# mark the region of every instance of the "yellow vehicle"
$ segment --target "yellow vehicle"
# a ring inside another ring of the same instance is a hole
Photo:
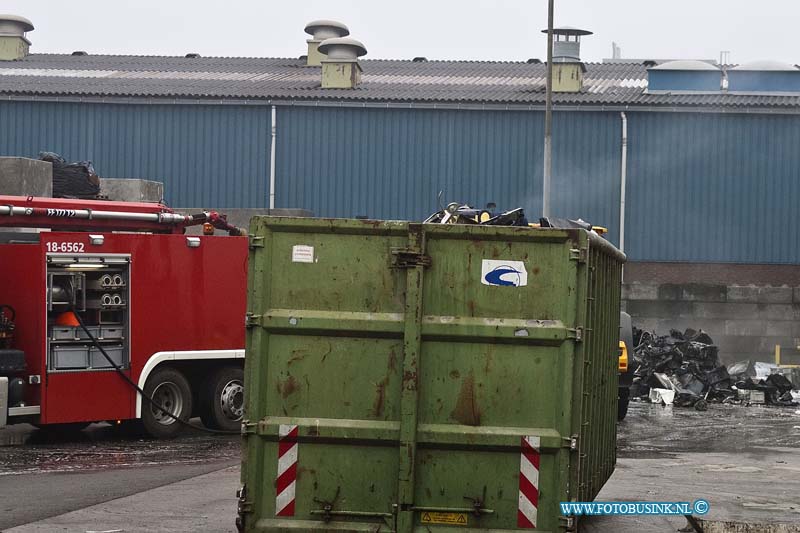
[[[618,420],[623,420],[627,413],[630,397],[630,389],[634,376],[633,361],[628,358],[632,355],[633,345],[633,335],[631,318],[628,313],[620,312],[620,319],[619,363],[618,364],[619,380],[618,391]]]

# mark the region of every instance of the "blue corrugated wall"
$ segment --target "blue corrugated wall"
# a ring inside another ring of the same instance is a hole
[[[542,112],[278,106],[276,170],[276,207],[303,207],[321,216],[367,216],[381,218],[420,219],[437,208],[437,192],[443,191],[442,202],[465,201],[479,206],[491,201],[503,208],[522,206],[535,220],[541,207],[543,117]],[[648,112],[628,112],[629,130],[626,249],[631,260],[768,263],[800,263],[800,229],[793,219],[800,196],[800,116]],[[2,101],[0,105],[0,155],[36,156],[40,150],[57,151],[70,160],[91,159],[102,176],[163,180],[170,205],[228,208],[268,206],[270,115],[269,106],[132,104]],[[618,112],[568,112],[554,114],[553,211],[556,216],[579,217],[610,228],[613,242],[618,234],[618,219],[621,121]]]
[[[673,113],[630,113],[629,118],[629,166],[627,195],[626,244],[630,257],[635,260],[764,263],[800,263],[800,232],[796,215],[800,201],[800,115],[736,115]]]
[[[35,157],[41,151],[55,151],[69,160],[92,160],[98,173],[104,177],[151,179],[164,182],[166,199],[170,205],[201,207],[267,207],[268,199],[270,109],[262,106],[178,105],[138,105],[0,101],[0,155]]]
[[[378,218],[421,219],[437,209],[438,191],[443,191],[442,202],[460,201],[481,207],[493,201],[501,208],[524,207],[533,218],[538,220],[542,199],[543,114],[539,112],[477,111],[400,109],[313,108],[299,107],[278,108],[277,200],[284,207],[304,206],[321,216],[343,217],[361,215]],[[621,127],[618,113],[555,113],[554,134],[552,209],[554,216],[582,218],[611,228],[617,234]]]

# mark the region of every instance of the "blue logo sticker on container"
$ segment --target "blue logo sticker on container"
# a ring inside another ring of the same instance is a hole
[[[488,260],[484,259],[482,263],[481,283],[485,285],[496,286],[522,287],[527,285],[527,273],[523,261],[495,260]]]

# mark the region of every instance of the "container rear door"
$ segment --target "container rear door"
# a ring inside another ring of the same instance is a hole
[[[239,501],[241,526],[248,531],[447,531],[536,529],[543,532],[563,528],[557,504],[568,496],[574,367],[580,285],[570,232],[499,228],[263,218],[254,220],[250,268],[246,390],[248,398],[244,431],[243,490]]]

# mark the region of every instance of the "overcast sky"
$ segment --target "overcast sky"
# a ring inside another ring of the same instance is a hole
[[[348,24],[352,37],[363,41],[369,52],[366,58],[412,58],[419,55],[434,59],[521,60],[533,57],[545,58],[546,39],[539,31],[546,27],[547,0],[403,0],[399,1],[309,0],[273,1],[239,0],[217,1],[209,0],[0,0],[0,12],[22,15],[30,19],[37,28],[29,34],[33,53],[84,50],[90,53],[180,55],[193,51],[208,56],[296,57],[306,52],[304,24],[312,19],[331,18]],[[585,61],[598,61],[611,55],[611,41],[620,44],[624,58],[697,58],[718,59],[721,49],[730,51],[731,63],[770,58],[799,64],[797,21],[800,14],[800,3],[796,0],[556,0],[556,24],[576,26],[595,32],[583,40],[582,54]]]

